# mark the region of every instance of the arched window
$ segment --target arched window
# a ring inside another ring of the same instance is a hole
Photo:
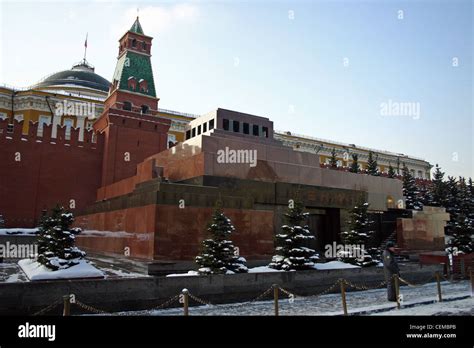
[[[131,111],[132,109],[132,103],[127,101],[126,100],[123,104],[123,110]]]
[[[146,105],[142,105],[141,108],[141,113],[143,114],[147,114],[149,110],[149,107]]]
[[[137,43],[136,39],[133,39],[132,42],[132,47],[134,47],[135,48],[137,44]]]
[[[137,81],[136,81],[135,77],[131,76],[128,79],[128,88],[132,90],[136,90],[137,85]]]
[[[146,80],[142,79],[140,79],[139,82],[139,88],[141,92],[145,92],[146,94],[148,91],[148,85]]]
[[[147,48],[147,46],[146,42],[142,42],[142,46],[143,50],[146,50]]]

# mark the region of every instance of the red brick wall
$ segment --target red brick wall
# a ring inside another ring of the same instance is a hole
[[[107,126],[104,131],[107,139],[103,164],[102,181],[102,187],[135,175],[137,165],[148,157],[166,149],[167,147],[167,134],[171,121],[150,116],[140,115],[122,110],[110,109],[100,118],[99,122],[104,123],[102,119],[104,118],[108,119]]]
[[[44,126],[43,137],[37,137],[37,123],[30,123],[29,134],[21,135],[22,122],[15,122],[13,133],[7,133],[7,121],[0,121],[0,214],[4,215],[8,227],[32,227],[36,225],[43,209],[49,209],[59,203],[68,207],[72,198],[75,202],[75,207],[72,211],[77,213],[86,206],[94,202],[96,197],[96,190],[100,187],[103,141],[103,137],[99,136],[96,143],[92,143],[92,132],[85,132],[83,143],[78,141],[78,130],[71,130],[71,140],[65,140],[65,128],[58,127],[57,138],[51,138],[51,126]],[[15,156],[20,156],[20,161],[15,161]]]

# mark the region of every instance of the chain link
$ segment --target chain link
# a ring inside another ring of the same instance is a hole
[[[56,301],[50,305],[38,311],[31,315],[34,316],[38,316],[43,314],[51,310],[63,302],[62,298],[61,300]]]
[[[97,314],[113,314],[96,308],[89,305],[83,303],[77,300],[76,301],[72,303],[75,304],[81,308],[90,312]]]
[[[167,307],[171,304],[179,299],[180,295],[181,294],[177,294],[177,295],[170,297],[168,300],[161,304],[155,307],[148,310],[147,311],[159,310],[163,309]]]
[[[336,282],[325,290],[317,294],[310,296],[317,297],[322,296],[327,294],[336,288],[340,283],[341,279],[338,279]]]
[[[263,298],[267,295],[273,290],[273,286],[270,287],[261,294],[252,300],[248,302],[250,303],[248,304],[258,301]]]
[[[213,305],[213,304],[207,301],[205,301],[205,300],[193,295],[190,293],[188,293],[189,297],[199,303],[205,305]]]
[[[357,290],[369,290],[378,289],[382,287],[387,285],[387,281],[385,281],[385,280],[374,286],[368,286],[365,284],[359,285],[361,284],[355,284],[350,281],[343,279],[344,283],[349,286]]]
[[[420,284],[414,284],[400,277],[400,276],[398,277],[401,282],[404,283],[409,286],[414,287],[419,287],[429,283],[433,278],[433,276],[431,275],[426,282],[418,283]]]

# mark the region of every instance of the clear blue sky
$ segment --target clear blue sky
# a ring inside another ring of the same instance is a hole
[[[161,107],[199,114],[220,106],[271,118],[277,129],[413,155],[441,165],[449,175],[474,176],[473,73],[472,67],[473,2],[468,0],[424,1],[206,1],[202,2],[110,1],[0,1],[0,82],[20,87],[32,84],[49,73],[68,68],[82,58],[85,35],[89,33],[87,58],[96,68],[96,72],[110,80],[115,66],[119,37],[131,26],[138,9],[145,34],[153,36],[152,62]],[[387,101],[420,103],[420,117],[380,115],[380,104]],[[458,61],[458,67],[452,66],[454,56]],[[347,57],[349,66],[342,64]]]

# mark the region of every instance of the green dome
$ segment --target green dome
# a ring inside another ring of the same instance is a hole
[[[85,59],[79,63],[75,65],[69,70],[54,73],[38,83],[35,87],[42,87],[55,86],[68,85],[85,87],[106,92],[109,90],[110,82],[94,72],[94,67],[89,64]]]

